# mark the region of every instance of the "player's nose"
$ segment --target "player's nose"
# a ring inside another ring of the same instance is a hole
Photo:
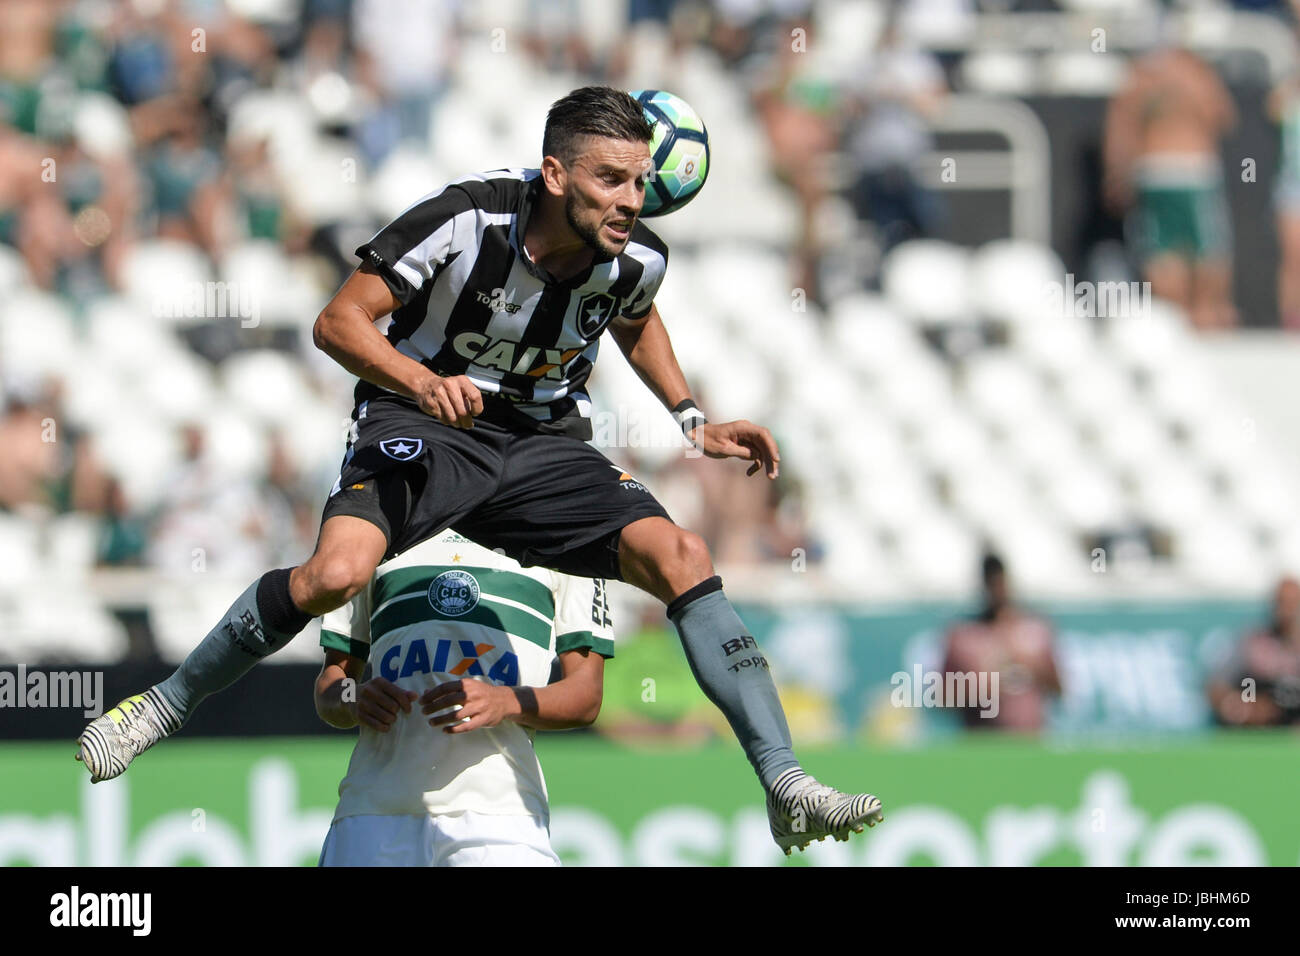
[[[636,216],[640,211],[644,202],[644,188],[639,186],[635,178],[631,178],[624,183],[616,198],[616,205],[620,214],[627,216]]]

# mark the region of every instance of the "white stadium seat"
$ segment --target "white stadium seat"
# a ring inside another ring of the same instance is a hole
[[[1096,351],[1096,337],[1089,319],[1071,314],[1054,315],[1046,311],[1035,320],[1020,323],[1012,328],[1009,345],[1028,362],[1058,378],[1066,374],[1074,364],[1089,361]]]
[[[185,324],[204,317],[198,306],[207,304],[207,284],[213,279],[209,263],[198,248],[182,241],[170,239],[149,239],[132,244],[126,252],[121,270],[122,286],[136,321],[147,326],[147,319],[154,318],[155,324]]]
[[[1168,461],[1162,466],[1153,466],[1136,471],[1130,476],[1134,484],[1135,500],[1142,514],[1160,526],[1168,526],[1183,520],[1185,516],[1203,514],[1218,503],[1214,491],[1205,475],[1176,461]]]
[[[1060,480],[1046,487],[1045,496],[1056,517],[1072,530],[1085,531],[1114,528],[1127,518],[1127,511],[1118,482],[1111,474],[1094,463],[1085,460],[1073,471],[1061,476]]]
[[[8,294],[0,293],[0,366],[6,378],[36,379],[46,375],[58,375],[63,369],[66,357],[77,337],[70,311],[64,301],[51,294],[28,287],[21,287]]]
[[[383,222],[390,221],[425,195],[442,186],[449,178],[442,173],[427,152],[400,145],[383,162],[366,185],[366,206],[371,215]]]
[[[1258,593],[1260,582],[1266,580],[1266,561],[1255,542],[1251,533],[1238,522],[1228,519],[1215,520],[1204,517],[1175,541],[1176,559],[1181,570],[1197,584],[1220,591],[1252,595]]]
[[[961,247],[937,240],[915,240],[896,247],[885,259],[882,266],[882,286],[887,297],[907,316],[920,323],[945,325],[969,322],[974,319],[974,311],[967,295],[970,254]]]
[[[74,576],[92,569],[98,555],[101,526],[100,517],[74,512],[55,517],[46,524],[46,559],[50,567],[58,569],[60,575]]]
[[[213,317],[226,319],[242,328],[256,328],[264,324],[309,328],[326,300],[326,293],[310,284],[307,274],[295,267],[279,244],[270,240],[249,240],[227,251],[221,262],[221,278],[227,291],[226,314]]]
[[[1040,68],[1042,81],[1047,90],[1057,95],[1070,96],[1110,97],[1122,86],[1126,78],[1128,65],[1126,58],[1116,50],[1104,56],[1086,49],[1071,51],[1052,51],[1045,56]]]
[[[146,513],[160,502],[174,468],[180,461],[180,445],[177,435],[145,407],[119,407],[113,418],[101,426],[93,435],[93,446],[98,460],[121,484],[129,505],[134,510]]]
[[[9,296],[28,284],[31,280],[29,271],[18,250],[8,244],[0,243],[0,295]]]
[[[25,588],[30,581],[38,575],[40,567],[39,525],[29,518],[12,514],[0,513],[0,567],[6,568],[0,592],[16,593]]]
[[[971,533],[959,523],[943,515],[932,515],[912,528],[898,543],[899,563],[923,595],[968,593],[976,581],[979,544]]]
[[[1039,64],[1036,57],[1017,52],[1004,50],[988,50],[969,53],[963,60],[960,67],[962,86],[971,91],[996,96],[1021,96],[1034,92],[1039,84]]]
[[[984,351],[971,356],[961,365],[959,377],[961,400],[990,423],[1011,427],[1029,418],[1041,416],[1044,403],[1048,400],[1042,381],[1030,368],[1010,354],[996,351]]]
[[[19,603],[18,618],[20,631],[25,633],[29,648],[27,661],[38,663],[65,660],[86,664],[107,664],[120,661],[128,650],[128,639],[124,627],[90,595],[77,586],[43,585],[24,591]]]
[[[980,247],[972,257],[969,275],[971,301],[981,314],[1015,323],[1039,321],[1047,311],[1050,283],[1062,283],[1065,268],[1058,256],[1048,247],[1027,241],[1007,239],[989,242]]]

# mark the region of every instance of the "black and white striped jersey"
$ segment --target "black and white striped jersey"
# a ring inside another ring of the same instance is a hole
[[[597,355],[600,335],[616,315],[640,318],[648,313],[667,266],[667,246],[638,220],[622,253],[612,259],[598,255],[590,267],[569,279],[557,282],[522,251],[525,227],[541,186],[539,169],[502,169],[459,179],[417,201],[356,251],[380,273],[402,305],[395,311],[387,335],[394,348],[443,375],[466,374],[485,394],[509,400],[513,419],[522,411],[538,429],[590,438],[590,402],[584,386]],[[361,380],[355,393],[358,402],[386,393],[383,388]]]

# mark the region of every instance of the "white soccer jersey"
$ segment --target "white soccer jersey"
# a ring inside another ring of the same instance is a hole
[[[486,549],[449,530],[380,564],[371,583],[346,606],[324,616],[320,644],[370,661],[374,673],[418,694],[447,681],[470,677],[509,687],[547,685],[556,654],[587,647],[607,658],[614,655],[604,580],[575,577],[539,567],[523,568],[509,558]],[[430,726],[416,702],[410,714],[400,713],[389,733],[379,733],[363,726],[339,794],[335,819],[361,814],[441,814],[468,811],[489,814],[531,814],[545,822],[550,819],[544,778],[533,747],[533,731],[514,723],[452,735]]]

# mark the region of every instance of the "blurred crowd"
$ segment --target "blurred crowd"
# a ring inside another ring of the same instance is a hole
[[[301,96],[316,141],[372,174],[403,150],[428,151],[468,43],[495,42],[466,0],[4,0],[0,4],[0,291],[23,285],[58,299],[83,331],[93,306],[132,287],[132,252],[160,240],[190,251],[217,276],[233,251],[263,242],[326,296],[355,265],[352,250],[385,220],[374,206],[330,204],[331,183],[313,186],[285,171],[265,126],[241,121],[241,108],[255,96],[290,89]],[[937,121],[964,84],[960,44],[945,44],[979,14],[1084,9],[1085,0],[885,0],[873,4],[871,53],[849,71],[830,72],[808,52],[828,38],[815,0],[629,0],[619,5],[612,43],[595,46],[579,21],[589,7],[578,0],[520,0],[525,28],[508,42],[538,71],[635,87],[638,43],[657,41],[669,66],[691,54],[711,57],[742,90],[747,117],[762,140],[767,171],[797,211],[786,244],[789,284],[825,306],[848,273],[858,286],[879,287],[879,260],[908,240],[945,235],[952,214],[933,165]],[[33,374],[1,354],[0,517],[90,516],[96,521],[95,563],[175,572],[205,568],[243,574],[296,562],[309,551],[331,477],[295,451],[295,421],[275,422],[257,453],[260,465],[231,478],[230,459],[251,453],[236,440],[215,438],[202,407],[189,418],[169,408],[180,448],[153,482],[163,490],[142,503],[105,458],[132,454],[98,445],[69,412],[76,374]],[[1233,238],[1225,200],[1224,138],[1240,118],[1222,76],[1167,29],[1154,49],[1131,58],[1106,114],[1098,188],[1111,215],[1125,221],[1129,268],[1202,328],[1227,328],[1239,322],[1232,296]],[[786,473],[778,483],[745,480],[744,470],[680,457],[640,461],[628,448],[628,466],[639,467],[680,522],[701,532],[726,568],[824,559],[825,551],[805,513],[813,496]],[[947,664],[959,671],[996,669],[1009,675],[1001,718],[970,726],[1041,730],[1051,700],[1060,694],[1051,626],[1011,602],[1003,566],[992,557],[983,566],[986,606],[976,618],[956,623],[946,641]],[[1280,587],[1275,624],[1243,642],[1241,658],[1210,689],[1216,711],[1226,723],[1276,723],[1293,710],[1297,584]],[[180,331],[188,357],[211,371],[243,349],[277,350],[300,370],[311,400],[341,421],[348,411],[347,376],[325,368],[306,333],[323,296],[303,299],[286,323],[239,331],[229,320],[187,323]],[[1282,130],[1276,191],[1279,315],[1285,328],[1300,328],[1300,79],[1288,78],[1259,106]],[[1277,16],[1279,30],[1292,30],[1300,0],[1236,5]],[[1244,711],[1234,703],[1242,676],[1259,672],[1259,707]],[[680,704],[655,711],[695,717],[712,712],[683,692]],[[662,640],[648,638],[639,647],[651,662],[670,656]],[[848,226],[827,227],[835,209],[847,211]],[[675,700],[672,681],[659,692]]]
[[[142,240],[169,239],[195,249],[215,268],[241,242],[276,242],[290,259],[310,261],[322,288],[333,288],[353,266],[352,246],[382,222],[331,219],[304,208],[269,156],[269,137],[231,122],[240,101],[255,91],[283,88],[305,91],[318,129],[368,169],[376,169],[401,144],[427,147],[434,113],[459,55],[465,10],[454,0],[314,0],[266,5],[178,0],[7,0],[0,8],[0,243],[16,251],[29,283],[66,301],[76,319],[99,298],[124,291],[129,251]],[[97,465],[95,444],[69,424],[62,398],[74,382],[30,376],[7,364],[0,431],[13,451],[0,466],[0,510],[28,514],[83,512],[102,518],[99,562],[167,567],[200,552],[217,567],[251,569],[298,557],[309,546],[324,487],[319,474],[300,474],[284,444],[273,440],[271,465],[248,483],[222,483],[198,423],[182,428],[183,463],[165,479],[166,496],[146,510],[134,509],[111,475]],[[712,541],[727,560],[752,563],[790,552],[786,482],[774,492],[708,471],[704,512]],[[751,59],[768,24],[786,17],[757,4],[694,5],[633,1],[626,10],[628,27],[661,28],[677,42],[712,42],[731,62]],[[580,78],[624,80],[626,43],[596,54],[575,29],[576,3],[530,3],[525,55]],[[185,332],[188,347],[214,365],[242,347],[270,345],[305,354],[305,337],[232,336],[227,323],[195,324]],[[727,521],[743,505],[768,517],[756,523]],[[693,17],[702,34],[688,37],[680,25]],[[297,322],[307,328],[314,315],[303,313]]]

